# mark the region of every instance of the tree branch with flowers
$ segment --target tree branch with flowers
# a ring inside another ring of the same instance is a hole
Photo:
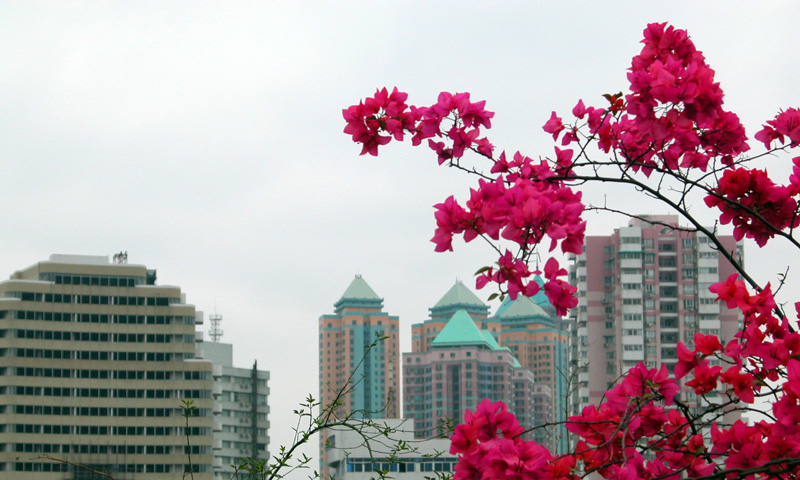
[[[702,204],[716,212],[720,224],[731,225],[735,239],[751,238],[762,248],[779,238],[800,249],[794,230],[799,226],[800,156],[792,157],[793,173],[785,180],[771,178],[765,169],[756,167],[759,159],[788,152],[800,144],[800,109],[783,109],[754,136],[765,148],[754,156],[739,117],[723,108],[723,94],[714,73],[685,31],[665,24],[649,24],[644,31],[643,47],[628,70],[629,92],[605,95],[603,106],[588,106],[579,100],[567,122],[554,111],[543,127],[556,143],[552,154],[537,161],[519,152],[499,151],[485,135],[495,114],[485,109],[485,101],[473,102],[469,93],[441,93],[435,104],[424,108],[407,105],[407,93],[384,89],[343,111],[346,133],[363,146],[361,154],[377,155],[380,147],[410,137],[412,145],[430,148],[441,164],[478,176],[464,206],[451,196],[435,207],[436,230],[432,239],[436,251],[451,251],[454,235],[468,242],[480,237],[488,241],[499,257],[495,265],[478,270],[476,287],[495,284],[499,295],[532,296],[541,290],[532,275],[544,274],[544,292],[561,316],[577,305],[576,289],[562,278],[567,274],[555,258],[548,259],[542,272],[528,267],[539,249],[576,254],[582,253],[586,210],[625,211],[605,205],[584,205],[580,188],[587,183],[605,183],[634,190],[661,202],[685,219],[689,229],[705,234],[738,273],[710,288],[727,307],[740,310],[744,319],[742,330],[725,345],[715,336],[696,333],[692,349],[683,343],[678,344],[678,361],[672,373],[663,365],[656,369],[640,364],[606,392],[605,401],[569,418],[565,426],[576,438],[571,452],[559,456],[519,436],[524,430],[503,404],[484,401],[458,426],[452,439],[452,452],[460,454],[457,479],[573,479],[595,472],[608,479],[753,478],[795,478],[800,472],[800,336],[794,326],[798,316],[789,317],[774,299],[770,283],[762,284],[745,270],[735,252],[727,251],[714,230],[703,225],[690,210]],[[723,401],[696,413],[678,399],[679,380],[701,397],[715,390],[724,392]],[[730,412],[758,410],[765,418],[753,424],[724,420]],[[755,403],[758,398],[770,399],[764,408]]]

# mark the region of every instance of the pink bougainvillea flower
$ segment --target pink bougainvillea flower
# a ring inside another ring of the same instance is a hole
[[[559,134],[565,127],[563,124],[561,117],[558,117],[555,111],[553,111],[550,118],[543,127],[544,131],[553,135],[553,139],[556,140]]]
[[[753,386],[754,388],[753,377],[751,374],[745,372],[741,372],[739,368],[734,366],[723,372],[720,376],[720,381],[731,386],[736,396],[745,403],[754,403],[754,397]]]
[[[694,370],[694,379],[685,384],[693,389],[697,395],[703,395],[709,393],[717,388],[717,381],[723,368],[719,366],[709,367],[708,361],[702,361]]]
[[[700,360],[696,353],[688,349],[683,342],[678,342],[677,347],[677,353],[678,361],[675,366],[674,370],[676,379],[681,379],[699,364]]]
[[[725,282],[715,283],[709,287],[709,291],[718,295],[718,300],[726,301],[726,306],[730,309],[734,309],[744,304],[747,293],[744,281],[738,279],[738,274],[732,274],[727,278]]]

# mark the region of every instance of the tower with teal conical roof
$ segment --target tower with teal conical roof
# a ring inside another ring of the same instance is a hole
[[[565,453],[568,447],[568,434],[562,426],[567,417],[569,376],[568,366],[569,334],[563,327],[562,318],[554,316],[555,311],[542,289],[535,297],[520,296],[514,301],[507,298],[499,308],[494,318],[501,324],[500,344],[511,349],[522,364],[532,370],[538,382],[546,384],[552,393],[551,415],[559,425],[551,429],[553,444],[557,452]]]
[[[412,325],[412,352],[427,352],[432,342],[445,326],[450,318],[459,310],[465,311],[473,320],[478,328],[483,328],[491,332],[496,339],[499,335],[501,326],[498,322],[489,319],[489,307],[485,304],[467,287],[460,281],[456,281],[454,285],[446,292],[434,306],[429,309],[430,318],[423,322]]]
[[[499,345],[492,331],[480,328],[486,320],[473,318],[465,309],[456,309],[440,329],[425,351],[403,353],[404,397],[404,417],[413,420],[417,437],[424,438],[435,436],[444,419],[451,419],[457,423],[462,420],[467,409],[473,410],[484,397],[492,401],[504,401],[524,426],[549,422],[546,405],[551,404],[549,388],[545,385],[536,382],[533,372],[519,363],[510,349]],[[547,445],[548,439],[538,434],[542,430],[533,432],[532,438]],[[436,305],[441,308],[448,305]]]
[[[383,301],[360,275],[356,275],[339,300],[334,303],[334,313],[323,315],[319,318],[319,399],[324,407],[336,400],[342,402],[338,412],[343,415],[352,414],[367,418],[399,418],[399,412],[399,349],[398,344],[399,318],[383,311]],[[320,457],[322,473],[327,472],[327,454],[323,447],[327,439],[324,434],[321,439]],[[346,392],[344,396],[337,399],[338,392]]]

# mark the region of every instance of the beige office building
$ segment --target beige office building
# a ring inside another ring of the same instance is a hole
[[[143,266],[127,264],[127,255],[115,255],[112,262],[105,256],[52,255],[49,259],[14,273],[9,280],[0,282],[0,479],[83,479],[106,478],[85,468],[108,474],[116,480],[160,480],[184,478],[184,472],[193,468],[195,480],[212,479],[212,363],[195,358],[196,325],[201,322],[192,305],[187,305],[179,287],[156,285],[156,272]],[[186,430],[180,406],[183,399],[192,399],[197,409]]]

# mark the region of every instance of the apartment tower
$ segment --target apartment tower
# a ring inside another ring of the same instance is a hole
[[[241,473],[237,473],[237,466],[241,465],[244,458],[266,461],[271,460],[268,450],[269,408],[268,404],[269,386],[269,371],[259,370],[256,362],[249,368],[241,368],[233,366],[233,345],[226,343],[213,341],[198,343],[198,355],[213,362],[213,375],[214,383],[213,394],[216,412],[215,419],[219,427],[214,431],[214,455],[212,469],[214,480],[227,480],[247,478]],[[212,322],[220,315],[212,315]]]
[[[0,285],[0,479],[37,480],[90,478],[84,466],[118,479],[161,480],[180,478],[191,469],[196,480],[211,480],[213,411],[211,362],[195,359],[196,324],[200,321],[193,306],[186,303],[179,287],[156,285],[156,272],[141,265],[127,264],[127,255],[119,254],[111,264],[106,256],[57,255],[17,272]],[[187,428],[180,406],[188,398],[196,408]]]
[[[383,311],[383,301],[360,275],[356,275],[342,296],[334,305],[334,313],[319,317],[319,374],[320,402],[324,408],[338,402],[337,414],[345,415],[357,412],[357,416],[365,418],[398,418],[399,412],[399,350],[398,346],[399,318]],[[327,473],[327,436],[323,434],[321,441],[321,467],[323,475]]]
[[[431,343],[427,352],[403,353],[404,397],[404,418],[414,420],[414,427],[417,438],[431,438],[447,431],[440,428],[452,421],[457,424],[463,421],[466,410],[473,410],[485,398],[494,402],[504,401],[523,426],[540,425],[551,421],[549,405],[552,401],[549,388],[545,385],[537,383],[531,370],[520,365],[510,350],[499,345],[490,331],[477,327],[473,318],[464,310],[457,310]],[[529,437],[549,446],[550,440],[546,432],[540,429],[534,431]]]
[[[537,382],[547,386],[552,394],[552,403],[544,406],[548,409],[546,415],[554,420],[557,424],[547,429],[550,434],[552,443],[557,452],[565,454],[568,447],[568,435],[563,425],[568,415],[568,406],[569,375],[568,366],[569,344],[569,333],[564,327],[561,317],[555,316],[555,310],[542,290],[535,297],[520,296],[514,301],[507,298],[499,308],[493,319],[501,324],[500,345],[509,348],[522,365],[532,370]]]
[[[741,318],[737,310],[729,310],[708,288],[736,271],[704,234],[680,230],[677,216],[668,215],[656,216],[650,215],[631,220],[627,226],[617,229],[610,236],[586,236],[583,254],[572,256],[570,275],[572,283],[578,287],[579,305],[573,310],[572,353],[572,369],[578,369],[577,393],[572,396],[573,409],[577,412],[585,406],[598,403],[607,389],[626,371],[642,361],[652,369],[664,364],[672,371],[677,360],[677,342],[682,341],[691,349],[695,332],[719,335],[723,341],[731,340],[740,327]],[[732,236],[719,236],[724,249],[741,262],[743,258],[742,244],[736,242]],[[691,389],[683,387],[679,395],[688,404],[697,408],[699,400]]]
[[[485,304],[468,288],[460,281],[456,281],[454,285],[447,291],[433,307],[429,308],[429,318],[423,322],[412,325],[412,352],[428,352],[431,343],[442,330],[454,314],[460,310],[464,310],[473,320],[478,328],[489,330],[495,338],[499,338],[500,330],[500,323],[494,319],[489,319],[489,307]]]

